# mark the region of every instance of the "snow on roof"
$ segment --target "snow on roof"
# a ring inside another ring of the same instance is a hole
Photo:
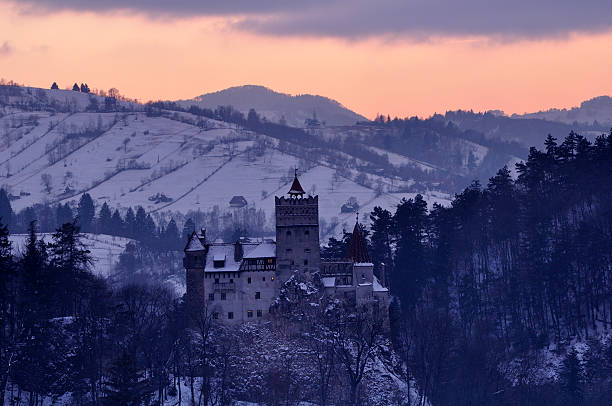
[[[272,242],[267,241],[262,243],[258,245],[252,250],[245,255],[244,256],[245,259],[266,258],[272,258],[276,257],[276,244]]]
[[[240,261],[236,262],[234,259],[234,244],[218,244],[210,244],[205,266],[205,272],[238,272],[240,267]],[[219,262],[223,261],[223,266],[215,268],[214,266],[214,262],[220,263]]]
[[[335,277],[324,277],[322,278],[321,279],[323,284],[325,288],[334,287],[335,287]]]
[[[188,243],[185,249],[185,251],[189,252],[198,251],[204,251],[204,247],[201,243],[199,239],[195,234],[192,234]]]
[[[355,263],[354,266],[361,267],[373,267],[373,263],[365,262],[361,263]]]
[[[376,292],[388,292],[388,288],[383,287],[378,280],[376,276],[374,276],[373,279],[373,291]]]

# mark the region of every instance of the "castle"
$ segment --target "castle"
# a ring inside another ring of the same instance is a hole
[[[194,319],[210,314],[214,319],[229,323],[237,323],[265,319],[283,284],[295,272],[319,273],[325,294],[341,298],[354,305],[373,303],[387,310],[389,302],[389,292],[373,273],[373,265],[367,250],[367,245],[357,222],[355,226],[346,258],[322,262],[320,255],[318,207],[318,196],[306,196],[296,174],[287,197],[275,197],[276,239],[253,242],[238,241],[234,243],[208,242],[205,230],[191,235],[184,250],[185,254],[183,261],[186,272],[186,298],[188,310]]]

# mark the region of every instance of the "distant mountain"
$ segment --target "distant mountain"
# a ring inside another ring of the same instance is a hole
[[[520,115],[513,115],[512,118],[536,118],[571,124],[576,123],[594,125],[612,126],[612,97],[608,96],[600,96],[582,102],[579,107],[574,107],[570,109],[553,109]]]
[[[280,122],[283,118],[288,125],[298,127],[304,127],[306,120],[310,120],[315,116],[318,121],[330,126],[354,125],[357,121],[366,121],[366,118],[346,108],[336,101],[322,96],[305,94],[295,96],[277,92],[263,86],[245,85],[246,86],[233,87],[213,93],[204,94],[193,99],[179,101],[179,104],[186,106],[194,104],[200,107],[214,109],[219,106],[231,105],[246,115],[251,108],[255,109],[261,116],[272,122]]]

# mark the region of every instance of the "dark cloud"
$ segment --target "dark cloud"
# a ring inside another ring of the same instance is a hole
[[[608,0],[428,0],[313,0],[309,1],[269,0],[173,0],[18,0],[22,9],[31,12],[49,12],[68,9],[83,11],[124,11],[147,14],[154,17],[217,16],[234,16],[231,23],[234,28],[253,32],[279,36],[294,35],[326,36],[345,38],[362,38],[376,36],[387,36],[419,40],[439,36],[461,36],[480,35],[504,39],[527,38],[542,38],[560,36],[573,32],[595,32],[608,30],[611,25],[608,17],[612,14],[612,1]]]
[[[14,49],[7,40],[0,45],[0,56],[7,56],[13,53]]]

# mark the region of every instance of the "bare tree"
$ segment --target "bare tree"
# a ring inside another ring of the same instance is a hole
[[[46,173],[45,173],[41,175],[41,183],[46,193],[51,193],[52,189],[52,178],[50,174]]]
[[[343,311],[335,312],[327,317],[329,327],[332,333],[337,357],[345,372],[350,384],[350,405],[358,405],[358,390],[368,363],[373,359],[376,349],[380,344],[383,332],[383,318],[370,306],[363,306],[350,313]]]

